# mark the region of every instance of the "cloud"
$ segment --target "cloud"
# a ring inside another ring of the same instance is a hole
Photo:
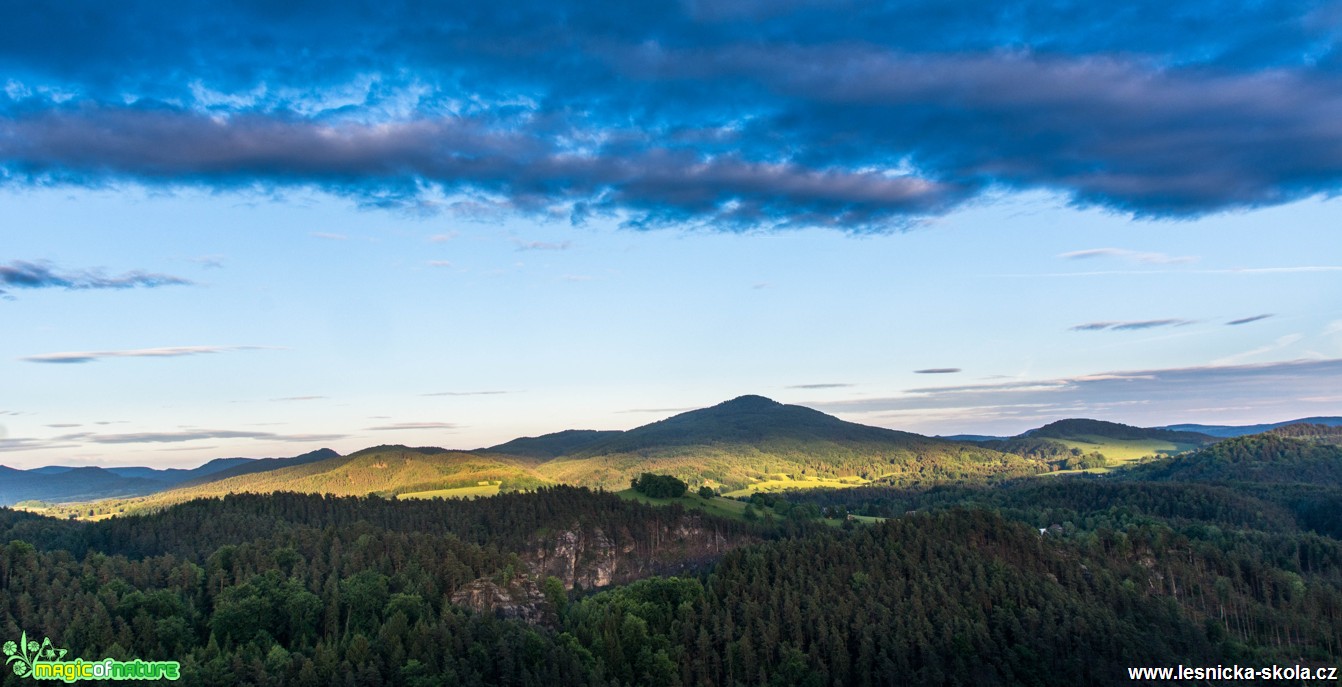
[[[929,368],[927,369],[922,369],[913,371],[917,374],[948,374],[962,372],[961,368]]]
[[[262,350],[272,348],[263,346],[182,346],[110,351],[61,352],[27,356],[19,359],[30,362],[61,364],[82,364],[108,358],[157,358],[178,357],[250,350]]]
[[[369,431],[406,431],[436,429],[455,429],[459,426],[453,423],[437,422],[409,422],[369,427],[365,429]]]
[[[525,242],[518,240],[515,241],[518,251],[529,251],[536,250],[553,251],[568,250],[571,246],[571,242],[567,241],[559,242],[551,242],[533,241]]]
[[[582,221],[596,215],[613,215],[633,228],[676,224],[722,230],[806,226],[886,232],[1003,189],[1056,191],[1076,203],[1147,216],[1181,217],[1336,193],[1342,177],[1342,104],[1335,10],[1322,0],[1180,6],[1137,0],[1118,15],[1082,1],[1002,0],[987,11],[974,0],[846,1],[842,11],[808,0],[691,0],[619,5],[560,0],[484,4],[334,1],[275,9],[264,3],[130,3],[111,11],[93,0],[73,0],[39,13],[10,13],[0,31],[9,83],[0,97],[0,184],[99,185],[129,181],[152,186],[227,189],[282,186],[324,189],[370,207],[485,209]]]
[[[220,255],[207,255],[190,258],[189,260],[200,265],[202,269],[222,269],[224,266],[224,256]]]
[[[1182,319],[1159,319],[1157,320],[1131,321],[1104,321],[1087,323],[1073,326],[1069,329],[1075,331],[1131,331],[1162,327],[1194,325],[1195,321]]]
[[[1147,264],[1176,264],[1197,262],[1198,258],[1193,256],[1174,257],[1163,253],[1149,252],[1141,252],[1115,248],[1100,248],[1067,252],[1059,255],[1060,258],[1074,260],[1101,257],[1112,257],[1128,259]]]
[[[427,265],[432,267],[443,268],[449,268],[453,267],[453,263],[449,261],[443,260],[431,260],[427,261]]]
[[[1233,326],[1246,324],[1266,319],[1275,316],[1269,312],[1268,314],[1264,314],[1232,320],[1225,323],[1228,325]]]
[[[814,383],[808,384],[792,385],[784,388],[793,389],[807,389],[811,390],[828,389],[853,387],[855,385],[848,383]]]
[[[102,444],[176,443],[213,439],[246,439],[306,443],[337,440],[347,436],[339,434],[279,434],[264,432],[210,429],[193,429],[173,432],[152,432],[113,434],[101,434],[84,432],[68,434],[57,437],[59,441],[72,441]]]
[[[1284,349],[1298,342],[1304,338],[1303,334],[1296,333],[1282,336],[1266,345],[1214,360],[1213,365],[1232,365],[1254,357]]]
[[[36,450],[53,449],[76,448],[76,444],[63,443],[44,440],[23,438],[0,438],[0,452],[15,452]]]
[[[348,240],[348,236],[343,234],[322,232],[311,232],[309,235],[315,238],[334,241],[344,241]]]
[[[1137,276],[1148,277],[1154,275],[1243,275],[1308,274],[1342,272],[1342,266],[1324,265],[1314,266],[1292,266],[1245,268],[1191,269],[1171,270],[1106,270],[1078,272],[1032,273],[1012,273],[991,275],[1004,278],[1073,277],[1116,276]]]
[[[314,395],[310,395],[308,396],[295,396],[270,399],[273,402],[291,402],[304,401],[328,399],[328,396]]]
[[[454,231],[453,232],[443,233],[430,236],[427,240],[432,243],[445,243],[453,240],[458,237],[459,233]]]
[[[450,397],[465,396],[472,396],[495,395],[512,393],[508,391],[496,390],[487,390],[483,391],[454,391],[438,392],[422,394],[422,396],[431,397],[446,396]]]
[[[107,276],[96,270],[62,271],[45,262],[12,261],[6,264],[0,264],[0,287],[31,289],[44,288],[61,288],[71,290],[151,288],[175,285],[190,285],[194,283],[189,280],[171,275],[134,271],[114,276]],[[6,289],[0,288],[0,294],[4,294]]]
[[[1156,426],[1185,422],[1248,423],[1321,414],[1336,414],[1336,407],[1316,400],[1335,396],[1342,383],[1342,359],[1295,360],[1254,364],[1216,365],[1158,369],[1108,371],[1072,377],[1015,380],[1007,382],[914,388],[886,397],[843,400],[809,404],[821,411],[852,414],[862,421],[941,433],[965,431],[1013,434],[1050,421],[1070,417],[1093,417],[1146,426]]]

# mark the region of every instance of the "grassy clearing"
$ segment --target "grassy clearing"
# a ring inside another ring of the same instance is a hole
[[[459,498],[477,498],[493,496],[498,494],[500,490],[500,482],[495,482],[473,486],[415,492],[397,495],[397,499],[421,499],[444,498],[448,499]]]
[[[700,510],[710,514],[728,518],[743,519],[746,504],[742,502],[720,497],[709,499],[704,499],[696,495],[689,494],[678,498],[653,498],[632,489],[628,489],[616,493],[622,498],[654,505],[665,506],[673,504],[678,504],[687,509]]]
[[[726,497],[747,497],[758,492],[774,492],[799,489],[832,488],[836,489],[856,487],[867,483],[867,481],[857,477],[829,478],[811,477],[803,477],[799,479],[790,476],[776,475],[773,479],[759,481],[737,490],[725,493]]]
[[[1136,440],[1122,440],[1098,436],[1082,436],[1074,438],[1054,440],[1080,450],[1085,453],[1098,452],[1102,454],[1113,464],[1120,464],[1134,461],[1145,456],[1162,454],[1171,455],[1198,448],[1198,445],[1190,443],[1178,443],[1156,439]]]
[[[871,516],[853,515],[852,518],[855,522],[862,524],[874,524],[884,522],[886,518]],[[822,521],[826,524],[835,527],[841,527],[846,520],[838,518],[824,518]]]

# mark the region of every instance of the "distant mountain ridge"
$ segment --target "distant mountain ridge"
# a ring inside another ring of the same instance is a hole
[[[707,408],[688,412],[626,431],[573,430],[523,438],[475,451],[379,446],[343,456],[320,452],[277,461],[253,461],[171,489],[143,496],[127,506],[135,508],[233,492],[306,491],[348,495],[376,493],[390,496],[447,489],[508,489],[562,483],[618,490],[628,488],[631,478],[645,472],[674,474],[692,483],[735,489],[762,483],[805,483],[819,479],[850,480],[851,485],[879,479],[914,484],[1035,474],[1047,468],[1042,462],[969,444],[847,422],[806,407],[782,404],[760,396],[744,396]]]
[[[1223,425],[1181,424],[1171,425],[1158,428],[1179,431],[1192,431],[1216,437],[1227,438],[1261,433],[1287,426],[1297,424],[1314,424],[1328,426],[1342,426],[1342,417],[1330,416],[1310,417],[1274,423],[1247,425]]]
[[[321,449],[298,457],[277,459],[223,458],[211,460],[195,468],[97,467],[46,466],[29,470],[21,470],[0,466],[0,506],[12,505],[25,501],[58,502],[62,503],[143,496],[189,484],[201,484],[235,475],[274,469],[297,461],[325,459],[339,454],[329,449]]]
[[[848,422],[807,407],[780,403],[761,396],[746,395],[709,407],[685,412],[626,431],[572,430],[516,439],[484,449],[456,451],[433,447],[376,446],[345,456],[327,448],[285,459],[220,458],[193,469],[43,467],[23,472],[0,466],[0,506],[23,501],[72,502],[114,498],[140,498],[150,502],[166,502],[233,492],[306,491],[340,494],[394,494],[486,485],[491,489],[526,488],[554,482],[622,490],[643,471],[672,474],[694,485],[705,484],[726,490],[777,484],[802,486],[817,482],[924,484],[1028,475],[1072,465],[1093,454],[1110,455],[1109,466],[1151,455],[1175,455],[1215,443],[1216,436],[1183,429],[1194,425],[1144,428],[1092,419],[1060,420],[1006,439],[962,434],[962,438],[935,437]],[[1342,426],[1342,418],[1306,418],[1318,426]],[[1288,432],[1324,432],[1297,426]],[[1299,423],[1276,423],[1260,427],[1277,428]]]

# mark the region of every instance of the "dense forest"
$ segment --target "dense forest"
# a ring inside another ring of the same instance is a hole
[[[181,661],[184,685],[678,685],[1113,684],[1127,681],[1126,666],[1216,663],[1336,665],[1342,655],[1342,546],[1318,505],[1335,495],[1212,484],[1064,477],[991,485],[896,489],[873,487],[754,497],[747,518],[725,519],[674,507],[658,508],[585,489],[558,486],[470,501],[414,501],[291,494],[243,495],[188,502],[150,514],[79,523],[0,509],[0,628],[9,636],[47,637],[76,656]],[[873,525],[846,518],[851,513],[889,517]],[[0,685],[26,683],[9,674]]]

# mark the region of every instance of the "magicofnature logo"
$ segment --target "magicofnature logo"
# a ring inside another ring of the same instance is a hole
[[[49,638],[43,638],[41,642],[29,639],[25,631],[18,642],[8,641],[4,643],[3,650],[7,664],[17,676],[43,680],[61,680],[68,683],[84,680],[177,680],[180,675],[180,664],[175,661],[146,661],[135,659],[128,661],[120,661],[110,658],[92,661],[76,658],[70,661],[64,660],[69,650],[54,646]]]

